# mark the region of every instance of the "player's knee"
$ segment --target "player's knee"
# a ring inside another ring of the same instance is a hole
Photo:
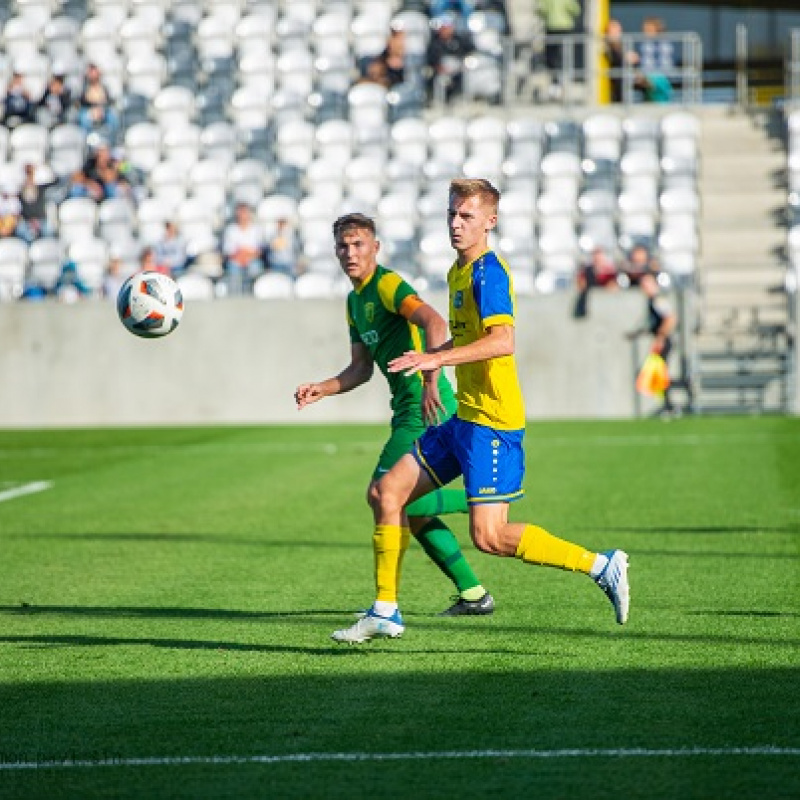
[[[371,483],[367,491],[367,501],[371,508],[377,511],[380,507],[381,495],[381,491],[379,487],[379,482],[376,481]]]
[[[480,551],[492,555],[502,555],[503,553],[500,542],[500,528],[492,524],[475,524],[472,528],[471,533],[474,544]]]
[[[401,510],[402,504],[397,497],[391,486],[384,480],[380,480],[371,484],[368,491],[368,502],[375,513],[387,513],[398,512]]]

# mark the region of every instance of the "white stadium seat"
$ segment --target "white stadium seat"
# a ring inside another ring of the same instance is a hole
[[[254,283],[253,288],[253,293],[256,298],[261,300],[280,299],[286,299],[293,296],[293,281],[289,276],[281,273],[268,272],[259,277]]]

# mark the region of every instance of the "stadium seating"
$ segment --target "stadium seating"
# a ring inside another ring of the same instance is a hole
[[[31,93],[40,96],[55,65],[66,65],[70,87],[78,93],[85,62],[97,62],[123,123],[118,141],[137,178],[133,200],[66,199],[60,203],[56,219],[61,259],[85,240],[90,254],[79,251],[94,284],[99,243],[128,242],[140,247],[157,242],[167,220],[177,221],[196,248],[218,238],[236,203],[251,204],[268,235],[282,216],[297,225],[309,273],[291,294],[304,298],[342,290],[331,271],[330,226],[332,215],[352,209],[376,214],[387,253],[412,276],[440,284],[452,259],[443,227],[447,185],[455,175],[490,177],[505,192],[497,241],[513,260],[522,292],[544,291],[566,285],[577,264],[596,246],[618,251],[641,241],[660,249],[664,266],[681,274],[692,273],[697,257],[699,121],[687,112],[669,109],[662,115],[590,111],[583,120],[496,106],[504,88],[500,62],[506,19],[495,11],[479,9],[467,21],[477,50],[465,63],[465,95],[472,102],[429,112],[419,74],[391,89],[356,81],[359,65],[382,50],[391,26],[405,31],[409,63],[420,64],[432,31],[419,5],[380,0],[261,2],[257,0],[55,0],[48,2],[12,0],[12,13],[2,27],[3,69],[20,65]],[[51,127],[34,123],[0,131],[0,186],[19,187],[24,163],[48,164],[61,182],[79,169],[96,138],[71,121]],[[25,250],[29,273],[52,278],[56,251],[50,241],[32,248],[16,242],[8,252]],[[255,289],[265,297],[286,296],[283,280]],[[800,190],[800,157],[790,173],[793,190]],[[795,122],[795,140],[800,141],[800,122]]]

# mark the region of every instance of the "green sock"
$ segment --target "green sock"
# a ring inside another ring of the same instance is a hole
[[[463,490],[455,489],[438,489],[419,498],[409,505],[406,510],[409,516],[436,516],[440,514],[459,513],[468,513],[469,508],[466,499],[466,495]]]
[[[448,578],[454,583],[460,594],[469,593],[469,599],[477,599],[483,596],[485,591],[467,561],[452,531],[440,520],[440,519],[435,518],[415,535],[418,541],[431,559]],[[475,590],[479,590],[478,598],[474,598]]]

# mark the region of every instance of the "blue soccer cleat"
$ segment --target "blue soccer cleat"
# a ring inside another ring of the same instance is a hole
[[[405,630],[399,610],[395,611],[390,618],[379,615],[371,608],[352,626],[345,629],[334,631],[331,637],[335,642],[353,644],[360,644],[375,638],[399,638]]]

